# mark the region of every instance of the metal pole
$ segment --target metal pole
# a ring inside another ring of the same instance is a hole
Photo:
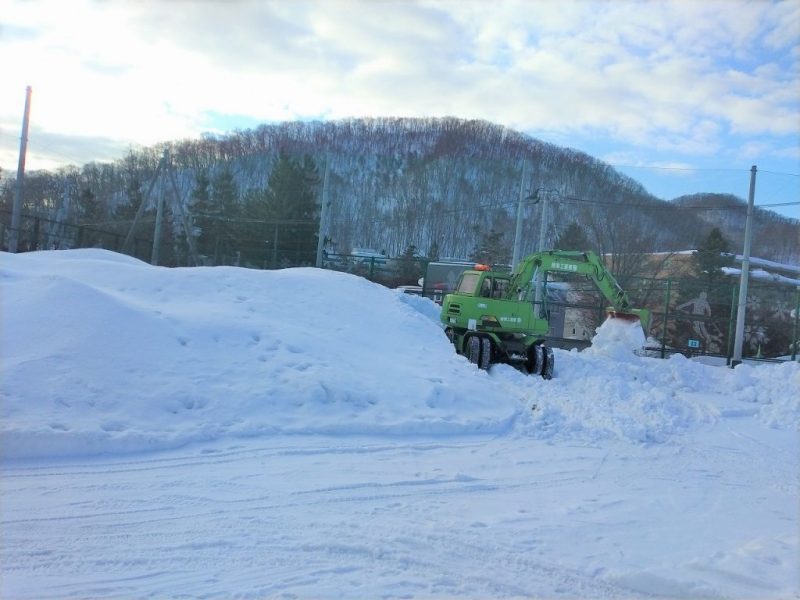
[[[318,241],[316,255],[316,267],[321,268],[323,263],[322,259],[325,239],[325,232],[327,227],[328,189],[330,165],[330,154],[326,158],[322,193],[321,208],[318,235]]]
[[[22,130],[20,145],[19,159],[16,180],[16,187],[12,210],[11,227],[10,225],[8,252],[12,253],[16,253],[18,244],[22,204],[23,187],[28,137],[31,95],[32,91],[31,86],[26,86],[26,96]]]
[[[798,350],[798,345],[800,342],[798,339],[798,329],[800,322],[800,288],[796,288],[796,300],[794,312],[794,320],[792,342],[792,347],[791,360],[793,361],[797,360]]]
[[[544,242],[546,233],[547,217],[547,202],[548,192],[542,192],[541,201],[541,214],[540,229],[538,245],[538,251],[540,252],[544,250]]]
[[[729,323],[727,339],[726,361],[726,365],[730,367],[733,353],[732,351],[733,345],[733,337],[735,325],[735,313],[738,290],[736,285],[731,286],[731,295],[729,315]]]
[[[671,279],[667,279],[667,283],[664,304],[665,302],[664,310],[662,332],[660,357],[664,359],[666,354],[665,350],[666,344],[668,320],[669,320],[669,306],[671,298]]]
[[[522,173],[520,183],[517,215],[512,260],[512,272],[515,272],[519,261],[519,252],[522,223],[522,215],[525,181],[526,179],[527,163],[523,158],[522,163]]]
[[[752,232],[752,222],[757,168],[754,164],[751,168],[751,172],[747,211],[743,257],[741,268],[740,286],[737,310],[737,317],[733,359],[731,362],[731,369],[742,363],[742,352],[748,281],[749,275],[749,267]]]
[[[538,252],[544,251],[544,239],[546,230],[547,216],[547,202],[548,192],[542,192],[541,199],[541,215],[540,230],[538,244]],[[538,306],[538,315],[542,318],[542,306],[544,291],[544,282],[546,275],[537,269],[536,274],[534,306]]]

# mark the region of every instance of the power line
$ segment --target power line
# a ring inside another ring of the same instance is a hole
[[[608,163],[611,167],[620,168],[642,169],[657,170],[680,171],[714,172],[740,172],[742,173],[749,172],[749,169],[733,168],[711,168],[689,167],[676,167],[658,166],[636,165],[626,165],[622,164]]]
[[[800,174],[784,172],[771,171],[767,170],[760,170],[759,173],[764,173],[776,175],[780,175],[796,177],[800,177]]]
[[[715,168],[693,167],[677,167],[659,166],[637,165],[631,165],[608,163],[611,167],[620,168],[655,170],[678,171],[701,172],[729,172],[742,173],[749,172],[749,169],[735,168]],[[789,176],[796,177],[800,177],[800,174],[760,169],[758,173]]]
[[[790,206],[791,205],[800,205],[800,201],[797,201],[793,202],[780,203],[770,204],[762,204],[754,206],[757,208],[768,207]]]

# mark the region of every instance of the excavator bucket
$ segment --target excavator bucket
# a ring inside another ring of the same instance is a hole
[[[632,322],[636,322],[640,320],[639,315],[634,313],[617,311],[613,309],[607,309],[607,319],[620,319],[626,321]]]
[[[648,335],[650,320],[650,312],[644,309],[617,310],[610,306],[607,310],[607,320],[612,319],[630,322],[639,322],[646,336]]]

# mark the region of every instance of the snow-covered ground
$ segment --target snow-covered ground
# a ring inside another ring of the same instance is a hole
[[[332,597],[793,598],[798,596],[798,427],[800,423],[800,365],[794,363],[718,368],[675,357],[665,360],[634,356],[637,327],[610,324],[601,328],[592,348],[582,353],[556,351],[556,377],[546,382],[501,365],[483,373],[453,353],[438,323],[438,307],[425,299],[395,292],[346,274],[306,268],[267,272],[230,268],[165,269],[99,249],[0,255],[2,298],[0,403],[2,457],[0,519],[0,594],[1,598]]]

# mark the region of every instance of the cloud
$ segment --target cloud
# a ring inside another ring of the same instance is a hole
[[[800,100],[797,90],[800,10],[794,2],[563,2],[450,0],[390,1],[347,0],[250,2],[12,2],[2,16],[3,50],[7,56],[26,56],[26,61],[4,61],[4,84],[0,90],[0,121],[13,122],[20,117],[25,84],[34,86],[33,116],[42,130],[73,137],[114,139],[139,144],[199,135],[209,124],[208,115],[245,115],[247,122],[359,116],[454,116],[485,119],[536,134],[545,131],[556,137],[589,136],[684,154],[704,155],[722,151],[731,133],[755,144],[772,137],[782,149],[795,141]]]

